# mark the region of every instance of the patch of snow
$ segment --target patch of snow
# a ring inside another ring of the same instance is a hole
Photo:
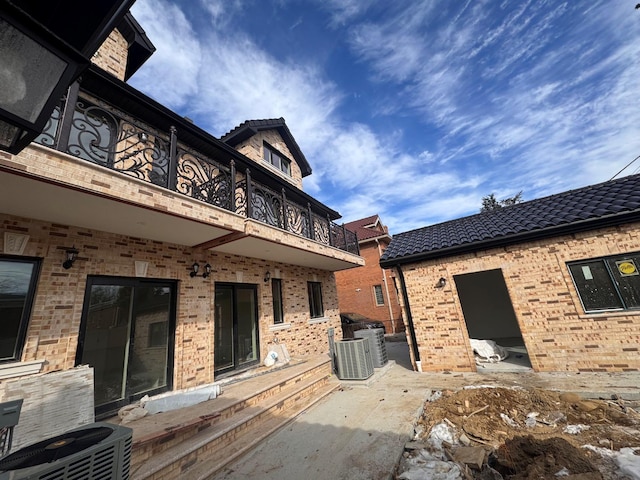
[[[572,435],[576,435],[584,431],[589,429],[590,427],[589,425],[579,424],[572,425],[570,424],[566,426],[565,426],[563,430],[563,433],[572,434]]]
[[[435,480],[463,480],[463,476],[460,468],[456,463],[443,461],[423,450],[421,450],[419,455],[409,458],[405,460],[405,471],[397,477],[400,480],[422,480],[426,479]]]
[[[640,480],[640,456],[635,453],[640,450],[640,448],[625,447],[618,451],[607,449],[590,445],[586,445],[582,447],[597,453],[603,457],[608,457],[613,459],[619,470],[623,474],[627,476],[632,480]]]
[[[458,442],[455,430],[449,425],[446,423],[442,422],[433,426],[430,432],[427,440],[434,448],[438,449],[442,449],[442,443],[446,442],[453,445],[458,443]]]

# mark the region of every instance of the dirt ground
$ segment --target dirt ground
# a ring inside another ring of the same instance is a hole
[[[416,427],[425,441],[433,426],[444,422],[456,432],[459,444],[484,448],[485,454],[482,469],[465,467],[465,476],[470,479],[501,478],[493,473],[488,477],[488,465],[505,479],[522,480],[546,478],[559,478],[555,475],[560,471],[571,472],[566,478],[585,480],[618,479],[613,462],[582,446],[587,445],[615,450],[625,447],[640,447],[640,415],[637,411],[637,404],[618,399],[584,400],[573,394],[563,394],[539,389],[474,388],[451,392],[444,391],[441,398],[425,404],[424,412]],[[447,456],[452,460],[455,446],[444,445]],[[566,433],[567,426],[577,433]]]

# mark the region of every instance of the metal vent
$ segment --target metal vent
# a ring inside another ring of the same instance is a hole
[[[6,470],[0,472],[0,480],[129,480],[132,442],[132,429],[125,427],[104,423],[95,423],[63,434],[71,436],[85,430],[100,428],[108,428],[113,431],[104,439],[77,452],[56,460],[22,468],[5,466]],[[13,455],[20,456],[20,452],[30,450],[30,445],[10,454],[7,458]]]
[[[362,380],[369,378],[373,373],[373,367],[368,339],[362,338],[360,339],[348,339],[335,342],[336,355],[338,370],[338,377],[343,380],[347,379]]]
[[[385,341],[384,331],[381,327],[376,329],[362,329],[354,332],[354,338],[368,338],[370,347],[373,366],[375,368],[380,368],[388,363],[388,359]]]

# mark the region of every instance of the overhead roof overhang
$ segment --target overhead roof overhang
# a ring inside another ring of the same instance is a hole
[[[35,20],[86,57],[90,57],[102,44],[112,31],[122,20],[136,0],[92,0],[88,2],[84,0],[21,0],[12,2]]]
[[[319,245],[315,251],[301,247],[299,237],[285,232],[281,233],[291,241],[274,240],[245,233],[245,227],[250,220],[238,219],[236,215],[229,213],[236,221],[237,229],[229,227],[222,222],[214,224],[156,209],[125,200],[103,195],[81,188],[31,176],[25,172],[12,172],[0,166],[0,213],[62,225],[66,225],[127,236],[174,244],[199,249],[331,271],[353,268],[364,262],[361,258],[346,253],[328,246]],[[184,202],[200,203],[185,197]],[[205,205],[201,208],[215,208]]]

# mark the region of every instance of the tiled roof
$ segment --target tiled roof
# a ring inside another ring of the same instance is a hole
[[[309,164],[286,124],[284,118],[274,119],[248,120],[242,123],[226,134],[221,137],[221,141],[229,145],[234,147],[241,142],[251,137],[260,131],[269,130],[277,130],[285,142],[296,162],[300,166],[302,177],[309,176],[312,172]]]
[[[345,223],[345,228],[348,230],[356,233],[359,242],[375,238],[386,237],[390,237],[387,231],[376,229],[367,227],[379,223],[379,228],[384,228],[381,223],[378,215],[373,215],[368,217],[350,222]]]
[[[636,221],[640,221],[640,174],[626,177],[557,194],[438,224],[394,235],[390,244],[381,258],[381,265],[385,267],[479,250],[559,235],[567,234]]]

